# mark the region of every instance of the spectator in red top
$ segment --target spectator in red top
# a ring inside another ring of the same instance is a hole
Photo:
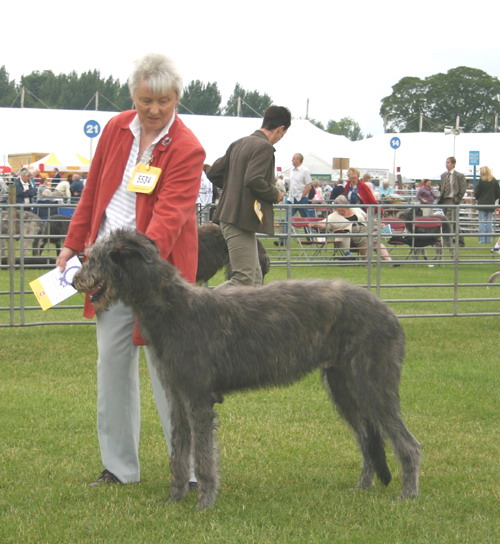
[[[344,194],[347,198],[350,204],[356,205],[363,204],[379,204],[370,188],[362,181],[359,178],[360,173],[358,169],[354,168],[349,168],[348,173],[348,181],[344,190]]]

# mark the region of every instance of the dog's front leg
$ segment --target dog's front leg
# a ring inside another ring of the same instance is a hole
[[[189,487],[190,456],[191,446],[191,432],[187,415],[186,408],[181,399],[177,394],[173,393],[170,396],[171,406],[172,442],[171,469],[171,486],[169,496],[169,501],[179,501],[188,493]]]
[[[209,507],[214,504],[216,497],[218,485],[218,467],[217,450],[215,436],[215,412],[213,408],[213,400],[212,395],[207,395],[206,399],[199,399],[191,405],[190,418],[191,426],[193,433],[192,437],[193,443],[193,454],[195,466],[195,471],[198,482],[199,490],[198,509],[204,509]]]

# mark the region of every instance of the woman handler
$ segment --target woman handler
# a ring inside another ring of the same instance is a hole
[[[71,222],[64,246],[56,262],[63,271],[68,259],[90,247],[95,241],[119,228],[136,229],[155,241],[162,257],[177,267],[186,280],[194,282],[196,277],[198,247],[197,243],[196,202],[206,152],[194,135],[177,116],[176,110],[182,91],[182,78],[170,58],[152,53],[138,61],[128,83],[135,109],[121,113],[109,121],[101,136],[82,196]],[[130,308],[119,302],[107,310],[96,313],[98,357],[97,367],[98,407],[98,434],[104,470],[92,486],[108,483],[126,483],[140,481],[140,470],[138,452],[140,424],[139,345],[143,343],[134,328],[134,316]],[[170,427],[168,403],[151,361],[151,354],[146,346],[146,356],[156,401],[167,443],[170,447]],[[84,316],[92,317],[95,312],[87,297]]]

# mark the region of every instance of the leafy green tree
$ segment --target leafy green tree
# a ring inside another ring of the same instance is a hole
[[[96,105],[99,111],[118,111],[130,108],[130,99],[127,92],[128,99],[124,108],[120,102],[122,86],[119,81],[110,77],[106,80],[102,79],[99,70],[83,72],[80,76],[75,72],[70,73],[67,80],[67,84],[64,88],[60,101],[65,106],[59,106],[70,109],[96,109]]]
[[[239,83],[236,83],[235,88],[226,105],[222,115],[231,116],[258,117],[263,117],[266,110],[272,104],[272,100],[270,96],[266,94],[261,94],[257,91],[247,91],[243,89]]]
[[[387,132],[414,132],[418,131],[420,119],[420,114],[426,115],[429,113],[427,109],[427,101],[428,87],[424,81],[415,77],[405,77],[392,87],[393,91],[391,95],[383,99],[380,114],[384,119]]]
[[[324,131],[325,129],[324,125],[321,122],[314,119],[309,119],[310,122],[318,128],[319,128]]]
[[[100,99],[99,104],[99,110],[124,111],[132,108],[132,101],[127,83],[121,84],[119,80],[115,79],[110,76],[104,81],[102,81],[100,90],[101,96],[104,100]]]
[[[495,114],[500,114],[500,80],[487,74],[482,70],[464,67],[459,67],[448,71],[446,74],[438,74],[427,78],[429,83],[429,97],[433,104],[431,112],[433,120],[443,126],[455,124],[455,119],[459,116],[460,124],[466,132],[485,132],[493,130]]]
[[[182,98],[179,107],[179,113],[190,113],[204,115],[220,115],[221,94],[218,89],[217,83],[210,83],[205,84],[199,80],[193,80],[184,88]]]
[[[122,84],[116,98],[116,103],[120,108],[120,110],[127,110],[132,108],[132,100],[130,94],[129,87],[128,89],[128,84]]]
[[[69,109],[84,109],[97,90],[99,85],[99,74],[97,71],[84,73],[80,76],[74,71],[68,75],[60,97],[58,107]]]
[[[119,80],[110,77],[105,80],[101,77],[99,70],[92,70],[79,75],[74,71],[67,75],[63,74],[55,75],[52,71],[34,72],[26,76],[22,76],[20,87],[24,89],[23,107],[45,107],[63,109],[95,109],[96,102],[100,111],[119,111],[130,108],[131,102],[127,85],[120,84]],[[18,98],[14,105],[20,108],[22,99]],[[99,96],[95,103],[96,92]]]
[[[382,99],[380,115],[384,118],[387,132],[411,132],[419,130],[421,120],[423,121],[422,130],[440,132],[447,126],[455,126],[457,116],[465,132],[486,132],[493,131],[495,114],[500,114],[500,80],[480,70],[466,67],[459,67],[450,70],[445,74],[436,74],[422,80],[414,77],[404,78],[394,85],[392,94]]]
[[[67,83],[67,76],[62,74],[57,76],[50,70],[46,70],[42,72],[35,71],[28,75],[21,77],[20,85],[24,90],[24,99],[23,106],[37,108],[46,107],[53,108],[64,107],[60,105],[60,97],[63,90]],[[20,106],[22,104],[15,104]]]
[[[14,80],[9,80],[9,74],[3,65],[0,69],[0,106],[5,107],[11,107],[16,99],[18,92]]]
[[[355,141],[363,139],[363,134],[359,125],[356,121],[349,117],[345,117],[338,121],[330,120],[327,125],[326,131],[333,134],[342,135],[353,141]]]

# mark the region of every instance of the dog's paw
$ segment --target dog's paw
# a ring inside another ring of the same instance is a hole
[[[215,502],[215,496],[211,497],[211,496],[205,494],[205,495],[200,494],[197,505],[197,510],[205,510],[214,506]]]
[[[189,490],[189,488],[187,484],[186,485],[178,486],[173,486],[170,491],[169,494],[168,498],[168,502],[172,503],[181,501],[187,494]]]

